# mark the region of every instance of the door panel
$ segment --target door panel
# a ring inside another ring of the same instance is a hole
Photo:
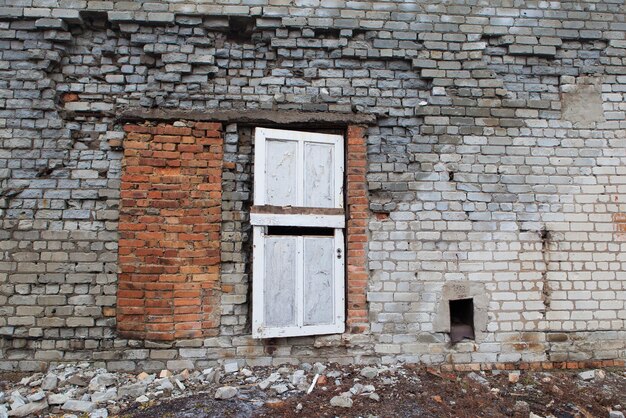
[[[334,175],[335,173],[333,159],[333,145],[327,144],[309,143],[305,143],[304,154],[304,207],[315,207],[330,208],[335,207],[334,185],[335,183]]]
[[[335,241],[333,237],[324,238],[320,237],[304,237],[304,325],[314,325],[329,324],[333,322],[334,312],[334,292],[333,285],[335,281],[335,276],[333,259],[335,250],[334,245]]]
[[[296,312],[296,265],[297,261],[296,246],[297,237],[281,236],[282,237],[265,236],[265,273],[264,290],[265,302],[264,309],[266,326],[271,327],[297,325]]]
[[[278,206],[296,206],[298,202],[298,143],[294,142],[274,140],[267,140],[266,145],[266,168],[265,172],[266,178],[266,204]]]

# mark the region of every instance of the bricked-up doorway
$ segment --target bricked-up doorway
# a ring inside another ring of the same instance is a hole
[[[136,121],[125,126],[124,153],[121,190],[118,293],[117,302],[117,328],[120,335],[129,338],[166,341],[219,335],[221,327],[222,297],[238,291],[236,286],[224,286],[220,281],[221,255],[220,251],[222,216],[222,172],[233,169],[224,160],[222,122],[191,122],[157,123],[162,119],[172,120],[173,116],[134,111],[132,117],[126,114],[122,120]],[[365,332],[369,329],[366,298],[368,277],[367,264],[367,223],[369,218],[366,176],[366,126],[347,125],[344,121],[348,116],[325,114],[306,114],[307,122],[345,128],[345,260],[346,332],[355,333]],[[292,119],[299,124],[303,115],[287,113],[276,120],[267,120],[265,113],[250,111],[245,114],[249,120],[282,127],[281,122]],[[217,112],[214,117],[221,115],[228,123],[243,116],[239,113]],[[350,115],[350,120],[359,119],[358,115]]]
[[[223,159],[223,139],[220,123],[196,123],[125,125],[124,156],[121,187],[118,296],[117,305],[117,327],[120,335],[131,338],[158,340],[170,340],[210,336],[218,333],[220,310],[219,278],[220,260],[221,186]]]

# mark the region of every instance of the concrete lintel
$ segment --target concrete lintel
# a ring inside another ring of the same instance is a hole
[[[258,109],[240,110],[216,110],[212,109],[200,110],[174,110],[152,109],[130,109],[121,113],[116,119],[120,122],[134,122],[147,120],[168,122],[180,120],[221,122],[226,123],[236,123],[244,125],[279,125],[283,126],[292,125],[304,126],[308,125],[340,127],[351,125],[371,125],[376,123],[376,116],[372,114],[359,114],[335,112],[311,112],[291,110],[262,110]]]

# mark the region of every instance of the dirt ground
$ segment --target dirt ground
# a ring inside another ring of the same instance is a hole
[[[371,417],[530,417],[532,413],[543,417],[552,416],[559,418],[576,417],[608,417],[610,410],[626,410],[626,372],[623,368],[597,371],[594,379],[586,381],[578,377],[578,371],[522,372],[516,384],[509,381],[509,372],[463,373],[442,373],[422,367],[405,367],[394,372],[384,372],[370,380],[359,375],[360,368],[336,367],[343,375],[339,378],[328,378],[325,383],[317,385],[311,394],[294,391],[275,397],[268,391],[262,391],[254,385],[239,387],[239,396],[230,400],[215,400],[211,390],[188,397],[141,405],[133,405],[118,416],[127,418],[169,417],[174,418],[201,417]],[[361,394],[352,396],[353,405],[350,409],[330,406],[330,398],[351,389],[356,383],[374,385],[379,402]],[[228,384],[228,377],[221,384]]]

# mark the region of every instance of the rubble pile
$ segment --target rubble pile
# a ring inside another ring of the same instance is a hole
[[[105,418],[119,413],[134,403],[143,404],[204,393],[220,400],[227,400],[240,395],[240,387],[257,388],[272,402],[271,396],[288,396],[313,390],[316,384],[324,383],[331,378],[339,385],[343,373],[339,371],[326,372],[327,366],[320,363],[302,364],[300,368],[282,367],[275,369],[261,368],[255,371],[245,368],[240,369],[235,361],[218,368],[209,368],[202,371],[183,370],[177,373],[167,370],[152,374],[143,372],[137,375],[125,373],[111,373],[104,369],[95,369],[89,363],[59,365],[44,373],[36,373],[22,379],[7,390],[0,393],[0,418],[13,417],[24,417],[33,415],[68,414],[84,415],[93,418]],[[362,395],[378,400],[374,386],[357,383],[352,389],[340,396],[343,406],[351,402],[350,397]],[[375,373],[365,371],[364,376],[378,375],[378,369],[368,367],[363,370],[375,370]],[[265,402],[260,401],[259,406]]]
[[[437,382],[458,385],[462,394],[471,395],[470,387],[484,392],[495,401],[499,398],[506,399],[510,393],[517,394],[526,392],[531,400],[544,386],[555,399],[564,396],[564,390],[559,387],[561,379],[548,372],[538,372],[532,375],[517,371],[479,371],[462,374],[445,373],[441,371],[400,365],[380,366],[346,366],[304,363],[297,366],[243,368],[236,362],[229,362],[221,366],[202,370],[162,371],[152,374],[111,373],[104,369],[98,369],[87,363],[58,365],[43,373],[36,373],[11,383],[5,382],[0,378],[0,418],[36,416],[49,416],[105,418],[136,411],[167,405],[178,399],[194,398],[204,402],[214,402],[206,407],[214,408],[219,405],[245,403],[248,410],[261,413],[269,408],[279,417],[281,409],[286,415],[295,413],[304,416],[313,408],[338,412],[368,408],[385,407],[381,401],[404,397],[411,401],[418,392],[432,404],[448,408],[461,406],[459,398],[455,398]],[[515,399],[510,406],[510,411],[514,416],[538,418],[556,416],[545,412],[554,405],[554,400],[539,411],[523,399]],[[580,390],[585,390],[596,384],[602,384],[608,373],[603,370],[587,370],[568,376]],[[623,402],[606,408],[606,417],[623,418]],[[626,380],[624,371],[612,375],[618,386]]]

